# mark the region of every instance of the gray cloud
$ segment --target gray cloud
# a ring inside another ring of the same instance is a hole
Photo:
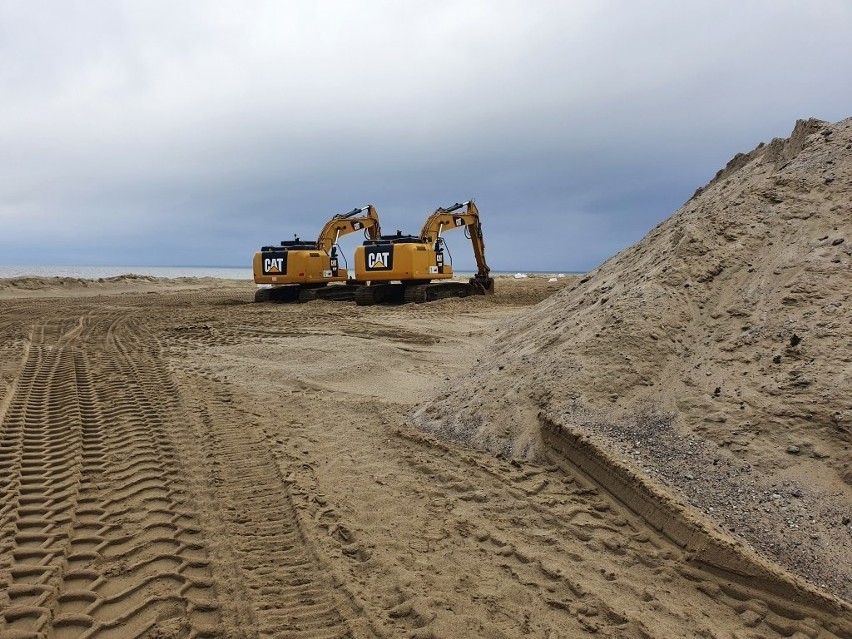
[[[203,2],[183,5],[161,2],[4,3],[0,9],[0,225],[0,263],[29,263],[48,254],[54,262],[246,265],[259,245],[297,234],[311,238],[327,216],[369,202],[376,205],[387,229],[414,232],[433,208],[475,196],[482,214],[492,269],[580,270],[590,268],[640,237],[679,206],[735,153],[789,132],[799,116],[836,120],[849,116],[852,6],[843,0],[803,3],[769,1],[688,3],[650,2]],[[472,261],[462,238],[449,237],[458,267],[469,268]]]

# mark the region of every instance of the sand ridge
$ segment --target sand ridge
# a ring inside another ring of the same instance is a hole
[[[212,278],[185,277],[167,278],[129,273],[127,274],[95,279],[67,277],[22,276],[10,278],[0,278],[0,300],[27,297],[67,297],[82,294],[112,295],[128,292],[157,292],[166,288],[175,290],[182,289],[195,289],[203,285],[214,285],[218,288],[244,286],[246,282],[241,280],[224,280]]]

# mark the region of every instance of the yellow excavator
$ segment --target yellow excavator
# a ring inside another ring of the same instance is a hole
[[[426,219],[419,236],[403,235],[398,231],[396,235],[372,237],[355,249],[355,278],[360,285],[356,287],[354,299],[358,305],[370,305],[382,303],[419,303],[454,297],[493,293],[494,281],[485,260],[485,249],[479,213],[474,201],[470,200],[445,208],[438,208]],[[431,280],[450,280],[453,276],[452,264],[446,258],[449,254],[442,236],[442,232],[462,227],[472,244],[478,272],[467,282],[434,282]]]
[[[340,267],[337,242],[341,236],[360,230],[372,241],[381,237],[378,214],[371,204],[343,214],[336,215],[325,224],[316,242],[302,241],[297,237],[293,240],[281,242],[279,246],[265,246],[253,256],[253,272],[255,284],[264,286],[256,291],[255,302],[304,302],[316,299],[341,300],[353,300],[356,287],[351,285],[346,268]]]

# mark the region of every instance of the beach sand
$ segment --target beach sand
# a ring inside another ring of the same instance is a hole
[[[412,419],[430,397],[460,393],[468,372],[492,355],[497,333],[528,315],[533,304],[578,284],[573,278],[498,279],[495,295],[419,305],[359,307],[351,303],[255,304],[253,284],[230,281],[173,281],[128,278],[98,282],[0,282],[0,637],[538,637],[549,639],[576,637],[852,637],[849,604],[756,554],[746,543],[730,537],[715,520],[684,508],[676,491],[631,477],[618,457],[553,427],[546,453],[529,462],[474,449],[420,432]]]

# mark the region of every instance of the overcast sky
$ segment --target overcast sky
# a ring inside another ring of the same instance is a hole
[[[0,264],[191,265],[248,266],[255,249],[296,234],[312,239],[329,216],[369,203],[376,205],[386,231],[416,232],[433,209],[474,197],[482,215],[488,260],[492,270],[587,270],[631,244],[672,213],[734,155],[772,138],[788,136],[797,118],[843,119],[852,115],[852,3],[848,0],[464,1],[234,1],[0,0]],[[471,248],[461,233],[446,235],[458,269],[472,266]]]

